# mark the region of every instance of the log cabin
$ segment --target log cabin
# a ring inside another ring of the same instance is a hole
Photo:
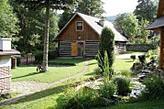
[[[108,27],[112,30],[115,35],[115,49],[116,47],[117,51],[122,52],[126,50],[126,43],[128,40],[115,29],[113,24],[110,22],[104,19],[101,19],[87,15],[79,13],[75,13],[74,15],[69,21],[61,30],[57,36],[57,38],[59,46],[59,56],[73,56],[88,57],[92,57],[96,55],[98,51],[100,38],[101,38],[101,34],[103,27]]]
[[[157,17],[155,21],[150,25],[149,25],[148,29],[160,32],[160,68],[163,69],[164,69],[164,0],[159,0],[158,10],[157,13]]]

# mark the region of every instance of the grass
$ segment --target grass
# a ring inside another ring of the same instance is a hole
[[[145,101],[141,102],[131,103],[120,104],[109,107],[99,108],[94,108],[97,109],[163,109],[164,107],[164,100],[154,100],[150,101]]]
[[[42,82],[50,82],[64,78],[68,76],[68,75],[72,75],[76,73],[78,70],[79,72],[86,61],[89,65],[89,67],[87,72],[85,72],[85,74],[76,78],[76,79],[68,81],[64,83],[58,85],[46,90],[30,95],[18,101],[17,103],[1,107],[0,108],[1,109],[55,109],[55,107],[57,104],[57,102],[56,101],[60,94],[62,94],[64,90],[68,88],[70,83],[72,84],[78,81],[82,81],[88,78],[95,76],[94,70],[97,66],[97,64],[96,60],[89,60],[85,61],[81,59],[64,59],[58,58],[57,60],[53,60],[50,62],[60,63],[71,63],[75,64],[75,66],[71,66],[63,67],[65,66],[51,67],[49,68],[49,72],[45,73],[36,73],[35,71],[35,67],[20,67],[14,70],[13,71],[13,81],[30,81],[32,80]],[[129,70],[133,62],[130,60],[128,60],[116,59],[114,65],[114,69],[118,71],[123,70]],[[116,107],[112,107],[113,109],[117,109]],[[106,108],[102,108],[100,109],[104,109]]]
[[[74,66],[58,66],[60,65],[54,66],[50,66],[48,72],[44,73],[42,73],[36,72],[36,67],[34,66],[25,66],[19,67],[15,69],[12,70],[12,81],[29,81],[44,82],[48,82],[48,83],[56,81],[70,76],[80,72],[81,71],[82,71],[84,64],[84,62],[88,62],[81,59],[60,59],[61,64],[62,63],[67,62],[72,63],[70,62],[77,64]],[[59,59],[57,59],[58,64],[59,63]]]
[[[14,104],[9,105],[1,107],[0,108],[1,109],[49,109],[54,108],[56,104],[56,100],[60,94],[67,86],[65,85],[62,85],[55,87],[39,92],[28,96],[20,100],[19,100]]]
[[[54,65],[54,64],[61,65],[77,65],[77,64],[82,62],[86,60],[82,58],[66,57],[59,57],[53,60],[50,60],[49,62],[50,66],[51,64]]]
[[[131,59],[120,59],[116,58],[114,63],[113,66],[114,70],[117,71],[130,71],[131,66],[132,68],[133,62]]]
[[[57,104],[57,102],[56,101],[60,94],[62,94],[65,89],[71,86],[70,85],[70,84],[74,84],[75,82],[79,82],[91,77],[94,75],[93,72],[96,66],[97,66],[96,61],[97,60],[87,60],[89,61],[84,61],[87,62],[89,65],[88,70],[84,75],[80,76],[73,80],[71,80],[53,87],[49,89],[43,91],[30,95],[29,96],[22,99],[17,102],[17,103],[1,107],[0,108],[1,109],[55,109],[55,107]]]
[[[14,81],[29,81],[44,82],[48,82],[48,83],[52,82],[68,77],[77,73],[82,70],[82,66],[73,66],[71,67],[49,67],[49,71],[45,73],[39,73],[34,70],[37,68],[33,67],[20,67],[12,71],[12,76],[13,74],[12,79]]]

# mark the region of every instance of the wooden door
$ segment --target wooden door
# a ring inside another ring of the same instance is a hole
[[[73,43],[72,41],[71,48],[71,56],[78,56],[78,45],[76,41],[74,41]]]

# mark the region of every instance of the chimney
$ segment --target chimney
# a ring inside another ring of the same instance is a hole
[[[104,27],[104,20],[105,22],[104,18],[101,18],[98,23],[99,23],[100,26]]]
[[[0,51],[12,50],[11,49],[11,38],[0,38]]]

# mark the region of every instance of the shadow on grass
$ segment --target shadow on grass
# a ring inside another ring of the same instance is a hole
[[[94,72],[89,73],[85,74],[85,76],[93,76],[97,74]]]
[[[90,63],[87,65],[94,65],[98,63],[96,62],[92,62],[94,63]]]
[[[132,60],[127,60],[124,62],[135,62]]]
[[[85,61],[87,60],[91,60],[94,58],[85,58],[79,57],[81,58],[77,57],[61,57],[51,60],[49,60],[49,64],[52,65],[66,65],[75,66],[75,65]]]
[[[58,86],[53,88],[48,89],[38,92],[37,92],[33,94],[28,95],[24,98],[21,99],[14,103],[11,104],[16,104],[25,102],[29,102],[35,100],[43,98],[54,94],[58,94],[62,92],[62,90],[63,92],[65,88],[69,86],[67,85],[60,85],[62,86]]]
[[[32,76],[37,74],[46,73],[44,72],[32,72],[34,73],[29,73],[29,74],[17,77],[13,77],[12,79],[16,79],[25,77],[30,76]]]

